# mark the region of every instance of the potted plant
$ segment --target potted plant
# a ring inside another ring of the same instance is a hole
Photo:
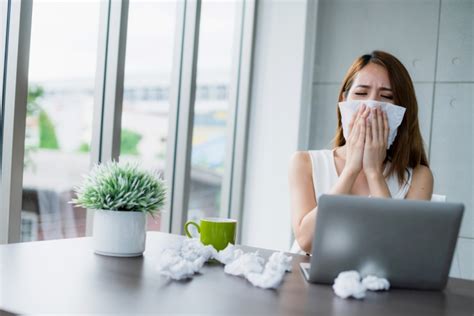
[[[140,169],[137,164],[129,163],[108,162],[94,166],[81,185],[75,188],[76,196],[72,201],[75,205],[94,210],[93,231],[93,243],[95,253],[111,256],[130,257],[142,255],[145,249],[146,231],[146,215],[150,214],[153,216],[159,213],[160,208],[164,205],[166,196],[166,185],[156,172],[151,172]]]

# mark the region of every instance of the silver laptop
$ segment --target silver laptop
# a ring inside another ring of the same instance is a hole
[[[308,282],[331,284],[341,271],[356,270],[364,277],[371,274],[388,279],[392,287],[402,288],[442,290],[446,285],[465,205],[457,203],[444,203],[425,201],[388,199],[335,195],[322,195],[319,200],[315,232],[312,244],[311,263],[301,263],[301,269]]]

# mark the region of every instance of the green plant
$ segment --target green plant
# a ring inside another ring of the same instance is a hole
[[[30,86],[28,90],[27,99],[27,117],[36,117],[39,115],[40,107],[38,103],[38,99],[41,99],[44,93],[44,89],[40,86]],[[33,140],[33,144],[31,144],[32,136],[33,138],[31,129],[27,125],[25,132],[25,142],[24,165],[25,170],[28,168],[34,170],[35,166],[34,162],[32,158],[32,154],[37,151],[38,145]]]
[[[138,165],[133,163],[127,163],[110,162],[96,165],[85,178],[81,186],[75,188],[77,198],[70,201],[78,206],[91,209],[98,209],[120,211],[129,211],[146,212],[152,215],[158,213],[160,208],[164,205],[166,197],[166,185],[159,175],[155,172],[151,172],[139,169]]]
[[[27,123],[29,119],[37,120],[38,124],[38,134],[35,133],[36,127],[27,125],[25,131],[25,143],[24,166],[25,169],[31,169],[34,171],[36,166],[33,159],[32,154],[40,149],[58,149],[60,148],[54,125],[47,113],[42,107],[40,103],[44,95],[44,88],[38,85],[29,86],[27,97]]]
[[[59,146],[56,134],[54,125],[47,114],[42,108],[39,112],[39,148],[46,149],[59,149]]]
[[[138,155],[138,145],[142,138],[142,135],[134,131],[127,129],[122,129],[121,134],[121,146],[120,148],[121,154],[136,155]]]
[[[78,149],[79,152],[86,152],[84,153],[90,152],[90,145],[88,143],[84,142],[82,143],[81,143]]]
[[[41,108],[37,100],[42,98],[44,94],[44,89],[40,86],[30,86],[28,90],[27,101],[27,115],[30,116],[37,114]]]

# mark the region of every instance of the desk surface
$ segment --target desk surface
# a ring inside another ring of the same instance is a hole
[[[148,232],[146,250],[142,258],[119,258],[96,255],[91,249],[91,238],[82,238],[0,245],[0,308],[15,313],[121,313],[131,314],[148,313],[191,313],[225,315],[235,314],[282,315],[422,315],[474,315],[474,282],[451,278],[445,291],[421,291],[392,289],[387,292],[368,292],[364,300],[343,300],[334,295],[331,285],[307,284],[300,272],[298,263],[309,261],[306,256],[294,255],[293,272],[286,274],[283,284],[276,290],[264,290],[252,286],[245,279],[224,274],[221,264],[206,264],[201,273],[186,281],[172,281],[158,274],[155,268],[160,252],[171,242],[184,237],[156,232]],[[270,255],[271,251],[261,249],[260,253],[266,258]],[[254,251],[255,248],[242,246],[243,251]]]

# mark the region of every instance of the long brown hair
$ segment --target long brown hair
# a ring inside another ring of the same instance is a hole
[[[421,164],[429,167],[420,130],[418,118],[418,106],[412,81],[407,70],[399,60],[391,54],[381,51],[373,51],[372,53],[363,55],[356,59],[350,67],[345,76],[340,89],[338,100],[340,102],[344,100],[348,93],[358,72],[368,64],[373,63],[382,66],[387,70],[390,81],[393,94],[393,103],[406,108],[405,114],[401,124],[398,129],[396,137],[392,145],[387,152],[387,160],[391,161],[391,164],[386,175],[387,177],[395,173],[400,184],[406,181],[406,171],[407,167],[414,168]],[[341,146],[345,144],[339,107],[337,107],[337,112],[338,124],[335,137],[333,143],[335,147]]]

